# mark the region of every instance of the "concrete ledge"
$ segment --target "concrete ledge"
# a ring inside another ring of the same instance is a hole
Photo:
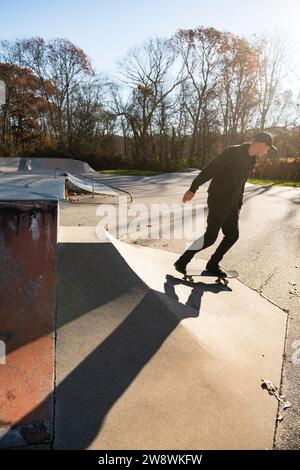
[[[1,300],[0,323],[0,339],[5,346],[6,354],[4,363],[0,364],[0,443],[2,447],[42,442],[51,439],[53,420],[53,400],[52,395],[54,384],[54,337],[55,315],[55,285],[57,226],[57,201],[2,201],[0,205],[0,222],[1,226],[0,245],[1,268],[0,273],[0,296]],[[33,412],[41,402],[43,404],[38,411]]]

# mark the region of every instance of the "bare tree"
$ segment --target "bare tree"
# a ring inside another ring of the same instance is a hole
[[[220,79],[218,85],[218,99],[222,121],[222,128],[224,146],[236,142],[238,134],[242,138],[252,122],[254,113],[258,103],[258,99],[256,85],[256,71],[258,56],[258,50],[246,40],[231,34],[227,33],[227,41],[221,61]]]
[[[144,162],[153,155],[153,144],[154,140],[150,138],[158,132],[157,125],[159,121],[154,119],[158,112],[164,113],[167,105],[167,99],[176,88],[183,80],[181,70],[174,75],[174,70],[176,67],[176,54],[172,46],[171,41],[162,39],[148,40],[143,47],[134,49],[128,52],[124,60],[119,63],[119,69],[123,82],[128,86],[130,91],[127,102],[119,113],[127,119],[130,125],[135,147],[134,152],[134,157],[136,162]]]
[[[192,162],[195,157],[204,163],[206,156],[205,136],[209,133],[210,123],[207,119],[210,114],[215,101],[217,85],[219,78],[220,57],[224,48],[224,35],[213,28],[206,28],[200,27],[193,30],[179,30],[175,36],[174,41],[179,52],[186,70],[188,83],[185,89],[186,93],[186,109],[191,123],[192,131],[189,159]]]
[[[258,121],[258,125],[259,129],[264,130],[268,125],[268,119],[275,99],[279,91],[280,84],[283,78],[283,70],[284,58],[286,50],[286,42],[277,34],[269,38],[265,37],[257,41],[257,45],[259,52],[257,70],[258,109],[259,114]]]
[[[23,64],[27,67],[39,78],[44,95],[47,102],[52,125],[59,145],[65,147],[70,150],[72,146],[72,118],[73,94],[77,92],[78,88],[83,81],[94,73],[90,63],[85,53],[69,41],[65,39],[57,39],[47,42],[40,38],[32,38],[27,40],[18,41],[18,46],[21,51]],[[56,91],[55,95],[50,96],[46,86],[50,81],[52,83]]]

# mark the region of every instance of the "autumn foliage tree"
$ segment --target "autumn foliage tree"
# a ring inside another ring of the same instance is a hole
[[[0,108],[0,150],[2,155],[62,156],[85,159],[96,167],[119,166],[160,169],[178,169],[188,166],[202,167],[226,146],[251,139],[254,131],[261,129],[272,131],[283,157],[299,154],[299,110],[292,91],[284,88],[284,44],[276,38],[245,38],[213,28],[198,27],[194,29],[180,29],[169,39],[153,38],[133,48],[119,61],[116,78],[96,73],[84,51],[66,39],[45,40],[39,37],[0,42],[0,79],[6,83],[6,104]]]

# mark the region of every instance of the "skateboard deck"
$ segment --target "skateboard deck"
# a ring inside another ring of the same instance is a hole
[[[219,276],[209,271],[204,270],[188,269],[185,275],[184,276],[184,280],[186,280],[190,282],[194,282],[194,277],[212,277],[216,278],[215,282],[219,284],[222,284],[226,286],[228,285],[230,279],[238,277],[239,273],[236,271],[226,271],[226,276]]]

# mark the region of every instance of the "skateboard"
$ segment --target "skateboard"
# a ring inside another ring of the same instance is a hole
[[[238,277],[239,273],[236,271],[226,271],[226,276],[219,276],[209,271],[203,270],[189,269],[191,270],[187,270],[186,274],[184,276],[184,280],[188,281],[193,283],[194,282],[193,278],[198,276],[201,277],[218,277],[215,281],[216,283],[221,284],[227,286],[229,282],[229,278],[230,279]]]

